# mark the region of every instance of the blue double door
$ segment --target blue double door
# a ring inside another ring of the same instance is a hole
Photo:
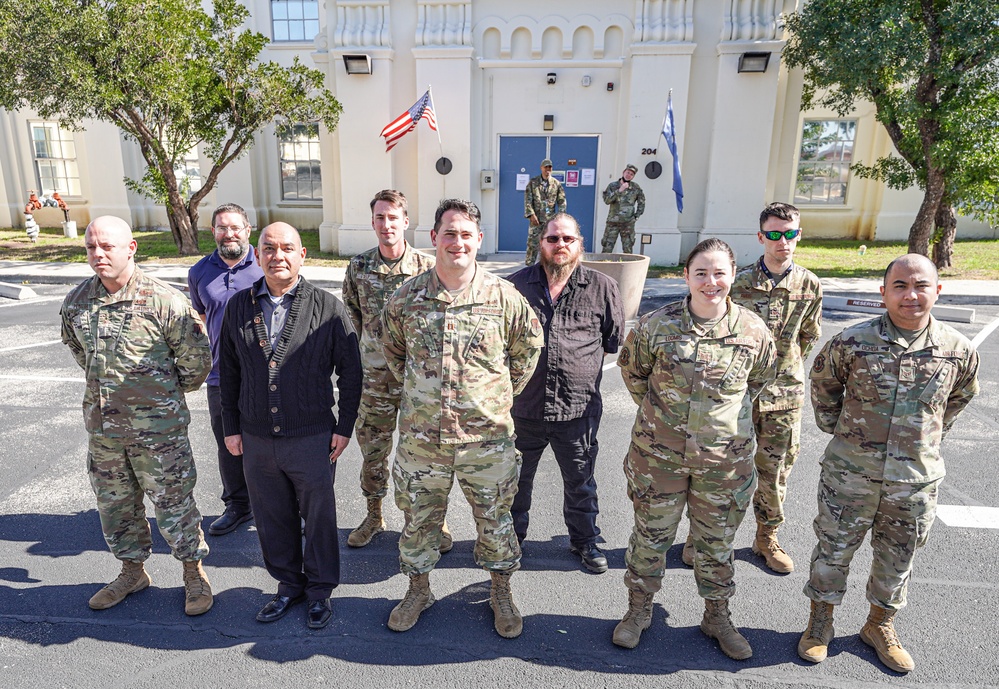
[[[553,161],[553,175],[558,176],[565,188],[568,211],[578,222],[588,251],[594,251],[594,225],[597,189],[596,184],[599,137],[595,136],[500,136],[498,252],[525,252],[529,222],[524,216],[524,190],[517,188],[518,175],[526,175],[530,178],[540,174],[540,162],[547,157]],[[577,186],[569,186],[572,182],[573,177]]]

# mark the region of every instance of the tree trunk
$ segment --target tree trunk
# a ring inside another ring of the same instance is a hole
[[[933,260],[938,270],[951,267],[956,231],[956,213],[948,200],[944,197],[937,211],[935,219],[936,231],[934,235],[936,240],[933,246]]]
[[[178,193],[175,201],[172,194],[166,209],[168,216],[171,232],[180,255],[185,256],[197,255],[201,253],[198,244],[196,223],[193,227],[186,207]]]
[[[945,182],[944,177],[940,171],[931,167],[928,173],[928,178],[923,200],[909,233],[908,252],[929,256],[929,248],[935,225],[936,216],[945,192]]]

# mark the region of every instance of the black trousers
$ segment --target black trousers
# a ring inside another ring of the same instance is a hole
[[[219,471],[223,488],[221,498],[227,509],[231,507],[241,513],[251,510],[246,480],[244,476],[242,457],[232,455],[225,446],[220,396],[220,387],[209,385],[207,389],[208,406],[210,415],[211,427],[217,443]]]
[[[244,470],[265,566],[272,577],[278,581],[278,594],[293,597],[305,592],[310,601],[327,599],[340,580],[340,561],[334,488],[335,466],[328,461],[332,431],[305,437],[260,437],[243,432]],[[301,529],[301,518],[305,520],[304,548]]]
[[[563,478],[563,514],[571,544],[577,547],[595,544],[600,533],[595,521],[598,513],[597,488],[594,471],[598,448],[597,435],[600,420],[597,415],[573,420],[548,422],[515,417],[516,447],[522,454],[522,465],[517,494],[512,509],[516,534],[521,543],[527,536],[534,481],[541,456],[546,447],[551,445]]]

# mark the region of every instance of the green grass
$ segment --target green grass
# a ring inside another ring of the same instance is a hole
[[[891,241],[866,241],[831,239],[814,239],[800,242],[795,254],[795,261],[821,277],[860,278],[882,278],[885,267],[890,261],[907,252],[907,243]],[[952,267],[941,271],[941,278],[999,280],[999,240],[958,240],[955,245]],[[651,266],[648,277],[682,277],[682,267]],[[862,256],[859,252],[860,245],[866,245],[867,249]]]
[[[82,230],[77,238],[70,239],[65,237],[61,229],[41,229],[37,243],[33,244],[22,229],[0,228],[0,259],[48,262],[87,262]],[[151,231],[133,233],[138,245],[136,260],[141,263],[164,263],[194,265],[202,256],[179,256],[171,234],[167,232]],[[345,267],[350,257],[342,257],[336,254],[320,252],[318,231],[302,231],[301,236],[307,251],[306,265]],[[209,253],[215,249],[215,242],[210,231],[201,231],[197,234],[202,255]],[[251,243],[256,243],[259,232],[251,232]]]

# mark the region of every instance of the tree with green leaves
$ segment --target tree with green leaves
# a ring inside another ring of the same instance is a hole
[[[0,106],[11,111],[30,106],[43,118],[57,118],[66,128],[79,129],[86,120],[110,121],[138,146],[148,166],[142,179],[125,179],[127,187],[164,203],[178,251],[185,256],[199,253],[197,231],[200,202],[216,184],[220,173],[249,149],[256,133],[274,121],[280,132],[300,122],[322,123],[329,131],[336,127],[342,107],[323,85],[323,74],[296,61],[289,67],[257,60],[268,38],[241,28],[250,12],[235,0],[213,0],[211,13],[205,11],[200,0],[2,0],[0,8]],[[192,191],[178,172],[188,154],[198,146],[212,165],[200,188]]]
[[[809,0],[802,9],[786,18],[789,41],[782,54],[786,65],[804,69],[803,110],[816,105],[830,108],[842,117],[850,113],[859,99],[875,104],[877,120],[885,127],[898,155],[880,158],[869,165],[855,163],[851,169],[861,177],[877,179],[898,190],[917,184],[925,193],[909,235],[909,251],[928,256],[931,243],[937,267],[951,266],[957,211],[994,223],[999,222],[999,25],[999,3],[994,0]]]

